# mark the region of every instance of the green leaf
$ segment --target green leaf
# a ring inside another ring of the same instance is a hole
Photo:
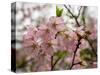
[[[61,16],[62,16],[63,11],[64,10],[57,7],[59,6],[56,6],[56,16],[60,17]]]
[[[86,49],[82,49],[80,52],[80,58],[85,61],[89,61],[92,60],[93,56],[93,54],[91,50],[87,48]]]
[[[64,57],[69,55],[68,51],[58,51],[53,55],[56,56],[59,58],[64,58]]]

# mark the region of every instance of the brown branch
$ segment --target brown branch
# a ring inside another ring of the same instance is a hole
[[[72,17],[76,17],[75,16],[65,4],[64,5],[64,6],[71,15]]]
[[[79,37],[78,41],[78,45],[77,43],[76,48],[74,52],[72,61],[71,65],[69,69],[72,69],[75,64],[75,62],[74,64],[76,54],[80,44],[81,44],[80,40],[83,38],[78,34],[76,35]],[[66,5],[64,5],[64,6],[74,19],[75,20],[78,27],[80,26],[79,22],[77,21],[79,20],[77,20],[80,15],[80,10],[81,12],[82,6],[79,10],[79,12],[77,16],[74,15]]]
[[[73,66],[77,65],[80,64],[78,65],[83,65],[81,61],[78,62],[73,64]]]
[[[53,56],[51,56],[51,72],[53,69]]]
[[[55,65],[56,65],[61,58],[60,56],[54,63],[53,65],[53,57],[51,57],[51,71],[54,70]]]
[[[89,44],[92,49],[92,51],[95,55],[97,58],[97,54],[91,42],[88,38],[84,38],[88,41]]]
[[[82,43],[80,42],[82,38],[81,36],[77,34],[79,38],[78,41],[77,46],[76,44],[76,48],[74,52],[72,61],[71,65],[69,69],[71,70],[73,67],[75,63],[74,64],[76,54],[80,44]]]
[[[77,34],[79,36],[78,43],[76,46],[76,49],[75,49],[72,61],[71,65],[69,69],[72,69],[75,64],[74,62],[77,50],[78,50],[80,44],[81,44],[80,40],[85,37],[81,37],[81,36]],[[74,19],[78,27],[80,27],[80,25],[78,21],[78,17],[80,16],[80,12],[82,8],[82,6],[79,10],[79,12],[77,16],[74,15],[66,5],[64,5],[64,6],[70,14]],[[94,52],[94,53],[97,58],[97,54],[93,46],[92,47],[92,43],[88,40],[90,39],[85,38],[88,42],[91,47],[93,52]],[[82,13],[83,17],[85,13],[85,11],[87,7],[84,7]],[[85,18],[83,18],[83,20],[84,26],[86,23],[85,22]],[[85,26],[84,29],[85,31]]]
[[[81,26],[78,21],[76,17],[74,18],[78,27]]]
[[[78,27],[81,26],[78,21],[78,18],[80,14],[80,11],[78,14],[78,16],[75,16],[65,4],[64,5],[64,6],[74,19],[75,20]],[[81,7],[80,10],[79,11],[81,10]]]
[[[81,6],[78,12],[77,18],[80,16],[81,12],[82,6]]]

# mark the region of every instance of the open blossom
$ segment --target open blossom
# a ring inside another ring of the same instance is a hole
[[[26,60],[30,60],[30,59],[34,58],[34,62],[35,62],[39,65],[35,65],[36,69],[32,69],[35,70],[37,69],[39,71],[46,70],[44,71],[49,70],[51,70],[51,56],[53,56],[55,52],[60,51],[67,51],[71,53],[73,53],[75,50],[78,43],[78,40],[79,38],[77,34],[78,34],[83,37],[85,34],[84,28],[83,26],[77,27],[75,31],[71,31],[71,29],[69,32],[65,24],[64,25],[64,21],[62,17],[57,17],[54,16],[50,17],[49,21],[45,23],[38,25],[40,26],[34,27],[32,25],[28,26],[26,32],[23,36],[23,44],[24,50],[26,47],[27,51],[29,49],[33,50],[31,54],[28,56],[27,56]],[[81,45],[79,47],[81,48],[88,47],[88,45],[86,41],[82,40],[81,41]],[[94,30],[90,36],[95,37],[93,38],[97,37],[95,35],[96,31]],[[72,57],[68,57],[67,56],[66,61],[71,61],[72,59]],[[79,68],[80,66],[81,65],[77,65],[73,67],[73,69],[75,68]]]
[[[35,35],[36,35],[37,28],[33,28],[32,26],[28,26],[27,29],[26,33],[23,35],[23,46],[26,47],[33,46],[31,45],[36,44],[36,41],[37,39]]]
[[[57,39],[59,43],[58,42],[59,48],[59,49],[64,50],[70,51],[74,51],[76,47],[77,41],[75,38],[76,37],[70,37],[67,33],[66,35],[63,31],[62,33],[58,34]],[[73,35],[72,34],[72,36],[73,36]]]
[[[97,30],[95,26],[91,32],[90,30],[91,33],[89,37],[93,40],[97,38]]]
[[[52,28],[54,30],[58,31],[62,31],[66,29],[66,26],[64,25],[64,21],[62,17],[54,17],[54,16],[50,18],[48,23],[48,27]]]
[[[37,32],[36,36],[42,39],[43,42],[47,42],[51,40],[52,39],[54,39],[55,35],[54,33],[50,31],[50,27],[49,29],[46,25],[40,25],[43,26],[38,28],[39,30]]]
[[[61,17],[52,16],[51,18],[50,16],[49,22],[53,24],[63,24],[64,22],[63,18]]]
[[[62,17],[58,17],[52,16],[47,23],[42,24],[37,27],[28,26],[27,29],[27,31],[23,38],[23,43],[24,47],[31,47],[35,49],[33,50],[42,50],[43,53],[44,51],[44,53],[49,55],[53,55],[54,53],[55,52],[59,50],[63,50],[74,51],[76,47],[77,41],[77,37],[76,33],[72,31],[72,32],[67,31],[67,29],[64,23],[64,21]]]
[[[84,26],[79,26],[81,27],[78,27],[77,26],[76,31],[79,35],[84,36],[85,35]]]

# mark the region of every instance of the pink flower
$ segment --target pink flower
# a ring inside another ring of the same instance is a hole
[[[74,37],[71,38],[71,37],[69,37],[69,35],[64,33],[64,32],[62,32],[58,34],[57,39],[58,40],[59,49],[63,50],[74,51],[76,47],[77,41],[76,39],[74,39]],[[70,39],[69,39],[70,38]]]
[[[93,40],[97,38],[97,31],[95,27],[91,32],[91,33],[89,37]]]
[[[37,71],[41,71],[45,70],[46,71],[51,70],[51,56],[53,56],[55,52],[60,51],[68,51],[69,53],[69,55],[64,57],[64,60],[62,60],[55,65],[59,67],[59,69],[60,69],[59,65],[61,61],[65,61],[64,62],[69,64],[70,66],[70,62],[72,62],[73,57],[73,53],[75,50],[78,43],[79,36],[77,35],[80,35],[82,37],[86,36],[86,33],[83,26],[78,27],[77,26],[75,31],[69,30],[67,28],[62,17],[56,17],[54,16],[50,17],[49,21],[39,25],[40,26],[34,27],[32,25],[28,26],[27,27],[26,33],[23,36],[23,49],[28,51],[29,52],[24,52],[26,56],[25,59],[27,61],[31,60],[31,58],[33,62],[36,63],[32,69],[32,70]],[[76,63],[81,60],[79,56],[80,56],[80,53],[79,53],[81,49],[89,47],[89,44],[83,39],[81,39],[81,44],[80,44],[76,54],[75,57],[74,63]],[[94,39],[96,39],[96,34],[97,32],[95,27],[90,33],[92,34],[89,34],[89,38]],[[84,68],[82,67],[78,64],[76,65],[74,65],[72,69],[73,69]],[[56,60],[57,56],[54,56],[53,60],[53,64]],[[91,66],[96,67],[96,63],[95,63]]]
[[[64,21],[62,17],[54,17],[54,16],[50,18],[48,24],[49,27],[57,31],[62,31],[66,29],[66,26],[64,25]]]
[[[81,27],[78,27],[77,26],[76,31],[79,35],[84,36],[85,35],[84,26],[79,26]]]
[[[51,32],[49,28],[48,29],[46,25],[44,26],[43,26],[40,28],[39,29],[36,34],[37,37],[41,38],[43,42],[47,42],[54,38],[55,38],[55,34],[52,32]],[[45,28],[42,28],[43,27]]]
[[[84,39],[82,39],[81,42],[80,49],[89,48],[89,46],[88,42]]]
[[[24,47],[33,46],[31,45],[36,44],[36,42],[37,38],[35,37],[37,29],[38,28],[33,28],[32,26],[28,26],[27,28],[27,32],[23,35],[23,45]]]

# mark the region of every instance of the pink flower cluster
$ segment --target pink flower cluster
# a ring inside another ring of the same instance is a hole
[[[33,58],[38,62],[39,62],[38,60],[39,54],[41,57],[41,55],[45,55],[44,61],[48,62],[47,66],[48,64],[50,67],[50,60],[51,62],[50,57],[53,56],[54,53],[60,50],[61,51],[67,51],[71,52],[75,50],[77,42],[77,38],[78,40],[76,33],[72,31],[69,32],[65,24],[64,25],[64,21],[62,17],[57,17],[53,16],[51,17],[50,17],[49,21],[45,23],[40,25],[37,27],[33,27],[32,25],[28,26],[26,32],[23,37],[23,47],[27,49],[32,49],[33,51],[32,56],[31,54],[29,58],[28,56],[28,59]],[[48,70],[50,70],[50,68],[49,66]],[[45,63],[44,67],[46,65]],[[37,58],[38,58],[37,60],[36,58]]]
[[[29,59],[34,58],[34,62],[35,60],[38,65],[35,65],[35,68],[32,69],[35,71],[50,70],[51,66],[50,63],[51,65],[50,61],[51,63],[51,56],[53,56],[55,52],[60,51],[66,51],[72,53],[73,53],[76,48],[76,47],[78,43],[79,36],[78,35],[82,36],[83,38],[86,33],[84,32],[86,31],[84,31],[82,26],[81,26],[77,28],[76,29],[74,32],[73,30],[71,31],[70,32],[64,23],[64,21],[62,17],[57,17],[53,16],[51,17],[50,17],[49,21],[40,25],[36,27],[34,27],[31,25],[28,26],[26,32],[23,36],[23,47],[30,50],[30,49],[33,50],[32,54],[28,57],[26,58]],[[85,47],[86,43],[84,43],[84,39],[82,45],[81,44],[80,48],[83,44]],[[82,40],[81,41],[82,43]]]
[[[62,17],[56,17],[52,16],[47,23],[42,24],[37,27],[28,26],[27,29],[26,35],[25,33],[23,39],[24,39],[23,46],[26,47],[32,47],[34,52],[36,49],[36,51],[40,50],[46,54],[50,55],[51,57],[53,54],[53,53],[59,50],[69,51],[73,51],[75,49],[77,42],[77,34],[76,36],[75,32],[69,32],[66,27],[64,23],[64,19],[63,21]]]

